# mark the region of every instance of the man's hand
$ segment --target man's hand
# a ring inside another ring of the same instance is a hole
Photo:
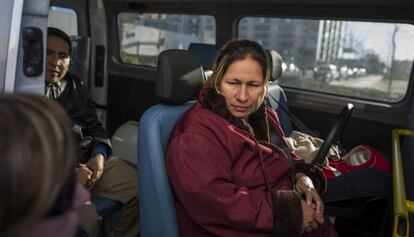
[[[98,153],[89,159],[89,160],[86,165],[93,173],[92,172],[92,176],[88,184],[90,186],[88,187],[93,187],[101,177],[103,173],[104,167],[104,157],[102,154]]]
[[[84,164],[79,164],[79,166],[76,171],[77,171],[77,181],[84,186],[88,186],[89,181],[90,182],[92,175],[93,172]]]

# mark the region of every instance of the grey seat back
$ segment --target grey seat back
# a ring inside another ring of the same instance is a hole
[[[282,64],[282,57],[274,50],[269,51],[271,63],[272,68],[271,79],[268,90],[268,105],[272,107],[277,113],[283,130],[286,136],[288,136],[293,132],[292,124],[291,120],[288,115],[282,107],[283,106],[288,111],[288,107],[286,95],[282,87],[277,83],[277,79],[279,79],[283,73]]]
[[[135,167],[137,164],[137,154],[136,147],[138,135],[138,122],[134,121],[127,121],[119,127],[117,129],[114,133],[111,139],[112,146],[113,150],[113,155],[117,156],[117,157],[122,159]]]

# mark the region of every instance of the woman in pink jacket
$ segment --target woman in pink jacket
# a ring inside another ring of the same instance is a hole
[[[171,137],[167,153],[167,168],[175,195],[180,234],[185,237],[194,236],[200,237],[209,236],[276,236],[280,237],[315,236],[333,237],[338,236],[328,219],[324,218],[324,208],[320,196],[326,187],[326,181],[319,169],[300,162],[295,155],[287,149],[277,115],[274,111],[266,107],[265,100],[270,74],[269,60],[266,52],[258,43],[247,40],[232,40],[223,46],[215,60],[213,73],[201,91],[197,103],[184,114],[177,123]]]

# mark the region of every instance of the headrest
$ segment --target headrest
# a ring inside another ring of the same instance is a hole
[[[201,64],[204,70],[211,70],[213,65],[214,60],[218,51],[218,50],[217,46],[212,44],[196,43],[191,43],[189,46],[188,51],[189,51],[199,58],[201,62]]]
[[[269,52],[271,61],[272,68],[271,69],[271,81],[274,81],[281,77],[282,73],[283,73],[282,64],[282,59],[280,55],[274,50],[270,50]]]
[[[163,102],[169,104],[181,104],[194,98],[202,87],[204,76],[200,61],[196,56],[185,50],[171,49],[172,50],[167,50],[160,53],[158,59],[158,64],[156,78],[156,96]]]

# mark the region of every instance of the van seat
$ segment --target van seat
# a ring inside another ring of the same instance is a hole
[[[135,121],[127,121],[119,127],[117,129],[114,133],[111,139],[112,144],[113,148],[113,154],[119,158],[127,162],[127,163],[135,168],[137,165],[137,150],[136,150],[138,135],[138,128],[139,124]]]
[[[274,109],[277,112],[281,126],[286,136],[290,136],[293,130],[292,123],[288,115],[281,107],[282,106],[288,110],[288,106],[287,99],[286,95],[284,91],[280,86],[277,81],[281,76],[283,72],[282,65],[282,59],[280,55],[274,50],[270,50],[269,53],[271,64],[272,69],[271,70],[271,80],[269,84],[268,91],[268,105]]]
[[[138,126],[138,122],[132,121],[128,121],[117,128],[111,139],[113,155],[121,159],[137,171],[137,152],[136,148],[137,146]],[[98,214],[105,219],[112,218],[116,218],[118,212],[122,207],[122,203],[117,201],[112,200],[107,198],[96,196],[91,196],[91,202],[96,206]],[[100,231],[98,236],[102,236],[103,231]],[[84,235],[81,234],[77,234],[76,237],[80,237]]]
[[[138,150],[139,183],[140,193],[140,216],[141,236],[148,237],[178,237],[179,233],[175,208],[175,204],[172,190],[170,184],[165,165],[165,153],[170,134],[173,129],[178,118],[192,105],[191,101],[202,87],[204,74],[200,62],[197,57],[185,50],[165,50],[159,56],[158,61],[156,89],[156,94],[162,103],[154,106],[145,111],[141,118],[139,127]]]

